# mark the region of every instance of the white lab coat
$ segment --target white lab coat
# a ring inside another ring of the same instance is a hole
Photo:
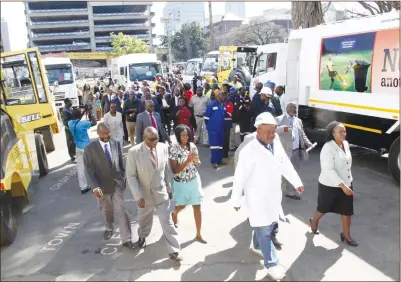
[[[268,150],[260,144],[256,138],[243,148],[239,156],[239,160],[235,171],[233,191],[231,199],[233,207],[241,207],[242,195],[244,191],[245,195],[245,200],[249,215],[250,226],[255,227],[268,226],[279,220],[279,216],[282,212],[282,208],[281,203],[282,199],[281,180],[282,175],[295,187],[303,186],[302,182],[294,168],[283,147],[277,134],[273,142],[274,150],[274,155]]]

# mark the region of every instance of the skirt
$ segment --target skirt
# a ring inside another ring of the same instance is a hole
[[[317,211],[323,213],[334,213],[346,216],[350,216],[354,214],[353,205],[353,196],[348,196],[344,193],[342,189],[338,187],[334,187],[326,186],[318,182],[318,200]],[[352,189],[352,184],[350,188]]]
[[[200,176],[198,175],[197,177],[187,182],[179,182],[175,180],[173,182],[173,190],[174,188],[173,199],[176,206],[184,206],[188,204],[191,205],[201,205],[203,198],[203,192],[201,184]]]

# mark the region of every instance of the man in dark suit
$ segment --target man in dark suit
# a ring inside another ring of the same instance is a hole
[[[178,110],[179,106],[179,101],[178,103],[179,98],[181,95],[181,90],[178,86],[174,88],[173,96],[171,98],[168,103],[169,103],[170,117],[174,124],[173,129],[176,127],[176,114]]]
[[[73,137],[68,127],[68,123],[69,121],[74,119],[72,115],[72,109],[71,111],[72,104],[71,100],[69,98],[65,98],[64,101],[65,106],[62,111],[63,125],[64,123],[65,128],[65,132],[67,144],[68,151],[71,161],[74,162],[76,158],[76,145],[75,145]]]
[[[103,116],[110,111],[110,105],[112,101],[112,90],[109,88],[108,87],[105,91],[106,95],[104,95],[102,96],[101,105],[103,112]]]
[[[153,100],[147,100],[145,104],[146,110],[137,116],[136,127],[136,144],[142,143],[143,139],[144,129],[150,126],[156,128],[159,133],[160,138],[160,142],[164,143],[166,140],[171,145],[171,140],[164,127],[161,120],[160,114],[154,111],[155,106]]]
[[[110,132],[107,126],[103,123],[99,123],[97,130],[99,139],[93,141],[85,148],[84,155],[84,160],[88,182],[92,188],[94,195],[99,199],[99,206],[104,218],[106,229],[103,239],[107,240],[111,238],[114,227],[114,209],[116,209],[118,216],[119,227],[123,246],[131,249],[135,249],[135,245],[131,240],[131,227],[130,220],[124,205],[124,190],[126,186],[125,179],[125,168],[123,163],[122,150],[119,142],[110,138]]]

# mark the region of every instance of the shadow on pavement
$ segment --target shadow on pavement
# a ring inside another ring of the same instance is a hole
[[[214,198],[214,201],[217,203],[223,203],[229,201],[231,199],[232,191],[233,190],[230,190],[227,195],[228,196],[222,196]]]
[[[250,281],[256,274],[258,270],[263,269],[263,265],[260,264],[260,260],[258,256],[249,254],[249,248],[251,241],[251,237],[252,231],[247,220],[246,220],[231,230],[230,234],[237,243],[233,247],[217,253],[208,255],[206,256],[204,261],[197,263],[183,273],[181,277],[181,281],[205,281],[209,280],[220,281],[234,280],[239,281]],[[249,257],[253,257],[252,261],[244,261]]]

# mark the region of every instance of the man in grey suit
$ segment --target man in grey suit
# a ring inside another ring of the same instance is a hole
[[[114,214],[114,209],[116,209],[118,216],[119,227],[121,235],[123,246],[127,247],[131,249],[135,249],[135,245],[131,240],[131,227],[130,220],[124,205],[124,200],[123,196],[125,187],[125,171],[124,167],[121,147],[119,142],[110,138],[110,132],[107,126],[103,123],[99,123],[97,130],[99,139],[91,142],[84,150],[84,160],[88,182],[92,188],[94,195],[99,199],[99,206],[104,218],[106,229],[103,239],[107,240],[111,238],[113,232]]]
[[[313,145],[307,137],[303,129],[302,121],[294,115],[297,113],[296,108],[296,104],[293,102],[289,102],[286,106],[286,113],[280,116],[276,117],[276,121],[278,126],[277,131],[280,137],[283,146],[294,167],[298,174],[300,169],[300,164],[302,160],[308,160],[308,154],[305,150]],[[282,188],[286,190],[286,196],[295,200],[300,200],[301,198],[298,193],[296,189],[284,178],[282,178]]]
[[[137,116],[136,127],[136,143],[139,144],[143,141],[144,129],[148,127],[153,127],[157,130],[160,137],[160,142],[164,143],[166,140],[171,145],[171,140],[167,133],[161,120],[160,114],[154,111],[155,106],[153,100],[146,100],[145,103],[146,110]]]
[[[168,146],[158,142],[159,137],[157,130],[151,126],[144,129],[144,141],[136,145],[129,150],[127,157],[127,182],[138,205],[138,221],[139,227],[138,231],[139,239],[137,245],[143,249],[146,245],[145,239],[149,236],[152,226],[154,209],[156,208],[163,232],[163,237],[167,246],[169,256],[172,260],[181,261],[183,257],[179,256],[180,246],[178,238],[178,234],[172,220],[170,208],[170,201],[173,191],[172,184],[173,176],[170,165],[169,160]]]

